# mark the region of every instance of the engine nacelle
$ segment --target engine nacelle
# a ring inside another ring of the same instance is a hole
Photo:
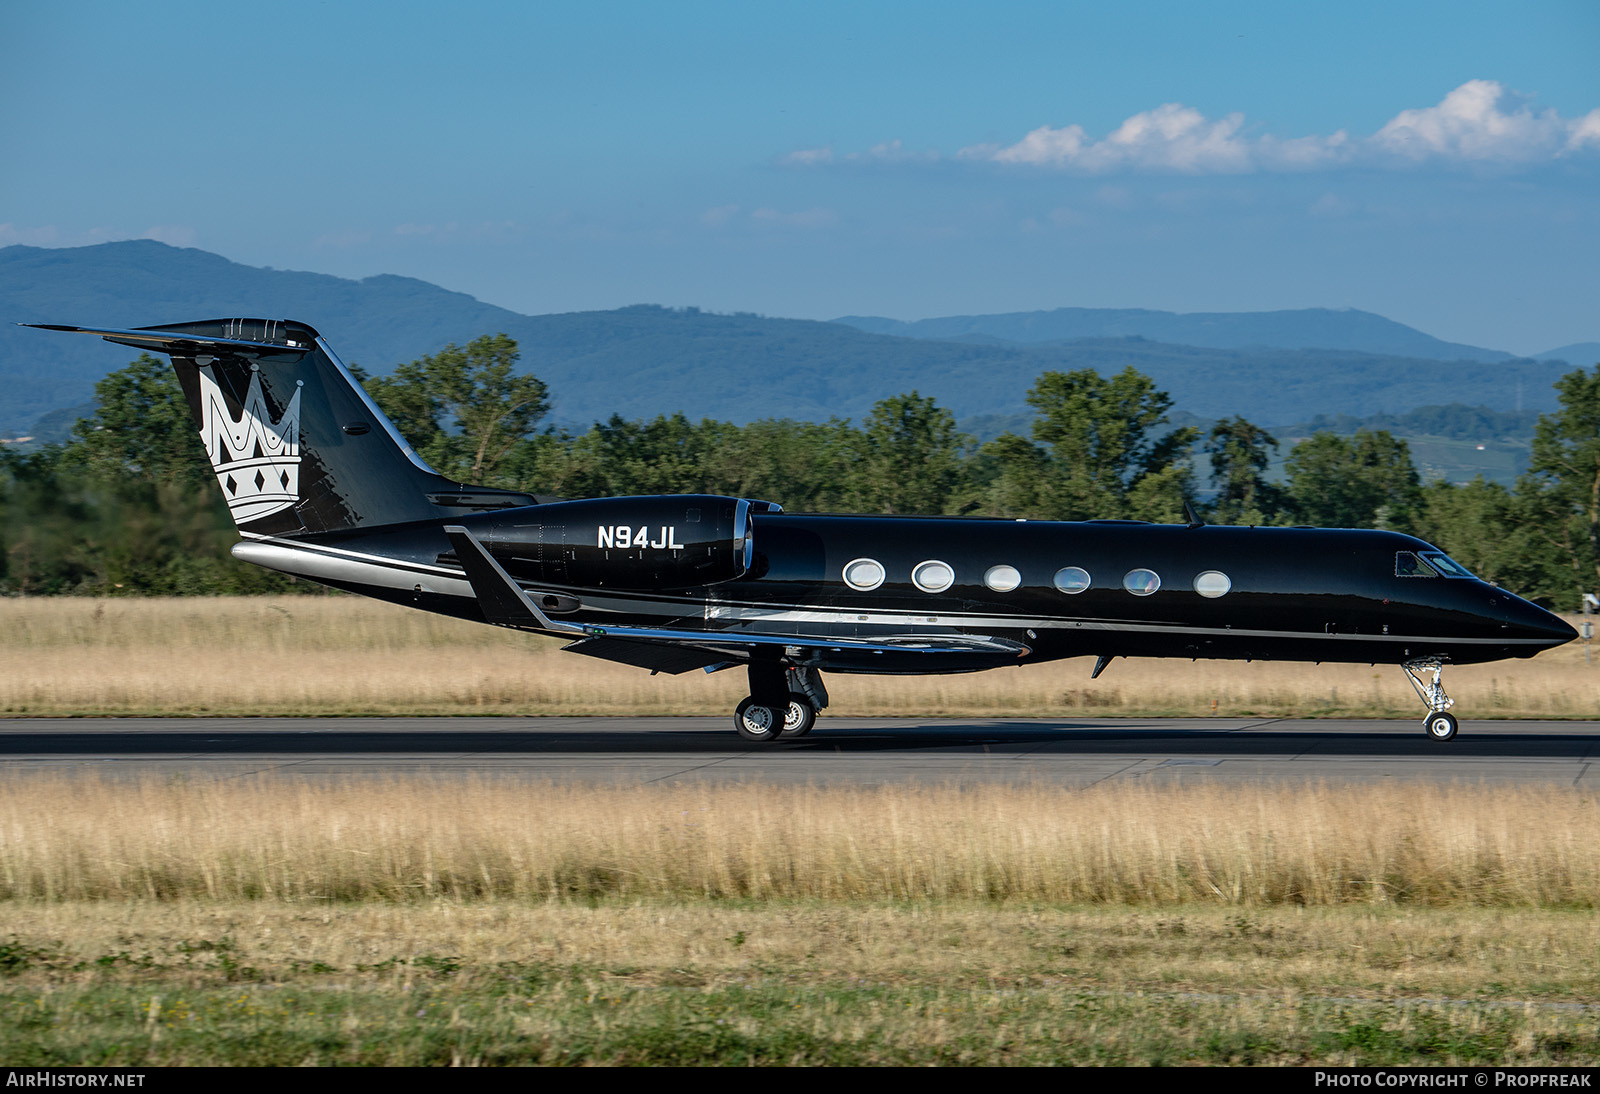
[[[482,542],[512,576],[533,582],[628,590],[688,588],[736,579],[748,571],[753,554],[749,513],[778,509],[767,503],[710,495],[657,495],[569,501],[513,510],[480,526]]]

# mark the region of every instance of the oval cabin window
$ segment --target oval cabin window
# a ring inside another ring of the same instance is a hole
[[[1124,588],[1129,592],[1138,596],[1147,596],[1153,594],[1160,588],[1161,578],[1153,571],[1148,569],[1140,568],[1128,572],[1123,579]]]
[[[912,579],[917,588],[927,593],[937,593],[949,589],[954,581],[953,568],[944,562],[937,560],[928,560],[917,565],[912,572]]]
[[[1219,571],[1207,571],[1197,575],[1194,581],[1194,589],[1199,595],[1209,598],[1218,598],[1227,594],[1231,589],[1231,579],[1225,574]]]
[[[1089,589],[1091,582],[1091,578],[1088,572],[1080,567],[1073,566],[1059,569],[1054,576],[1053,583],[1056,589],[1066,594],[1077,594]]]
[[[844,567],[843,578],[846,584],[853,589],[860,591],[869,591],[877,588],[884,582],[886,573],[882,564],[870,558],[862,558],[851,561]]]
[[[984,580],[987,587],[995,592],[1006,592],[1013,591],[1021,585],[1021,574],[1015,567],[1008,565],[997,565],[989,569],[985,574]]]

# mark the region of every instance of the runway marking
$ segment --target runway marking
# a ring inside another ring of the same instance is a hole
[[[1123,767],[1109,774],[1085,784],[1084,790],[1123,775],[1132,768],[1137,767],[1146,761],[1140,760],[1135,760]],[[1144,772],[1137,772],[1135,776]]]
[[[677,778],[694,772],[708,769],[717,766],[735,758],[740,754],[732,754],[703,764],[696,765],[650,779],[642,780],[645,785],[651,784],[672,778]]]
[[[1277,723],[1287,721],[1287,717],[1274,717],[1251,724],[1237,727],[1231,730],[1226,730],[1220,731],[1226,733],[1237,733],[1248,729],[1251,730],[1263,728]]]

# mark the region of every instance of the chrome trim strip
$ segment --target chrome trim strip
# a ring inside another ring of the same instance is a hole
[[[1533,638],[1470,638],[1406,635],[1341,634],[1232,628],[1210,628],[1172,624],[1074,619],[1055,617],[1005,617],[951,612],[931,613],[888,612],[866,608],[858,610],[824,610],[791,608],[749,609],[713,604],[708,610],[708,618],[727,621],[812,623],[837,622],[889,626],[916,626],[930,623],[991,628],[1020,628],[1185,634],[1286,639],[1329,639],[1360,642],[1476,644],[1486,645],[1545,644],[1548,640]]]
[[[443,578],[406,571],[392,564],[386,565],[333,556],[266,543],[241,541],[231,548],[231,554],[240,560],[283,572],[311,578],[356,583],[382,588],[410,590],[474,599],[470,583],[463,578]]]

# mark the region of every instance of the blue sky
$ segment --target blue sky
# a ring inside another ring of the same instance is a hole
[[[720,4],[92,3],[14,0],[0,5],[0,242],[60,247],[142,235],[215,251],[242,262],[355,276],[409,274],[527,313],[649,302],[820,319],[857,312],[906,318],[1077,305],[1198,311],[1347,305],[1379,312],[1444,338],[1528,353],[1600,337],[1600,3],[1584,0],[1510,3]]]

